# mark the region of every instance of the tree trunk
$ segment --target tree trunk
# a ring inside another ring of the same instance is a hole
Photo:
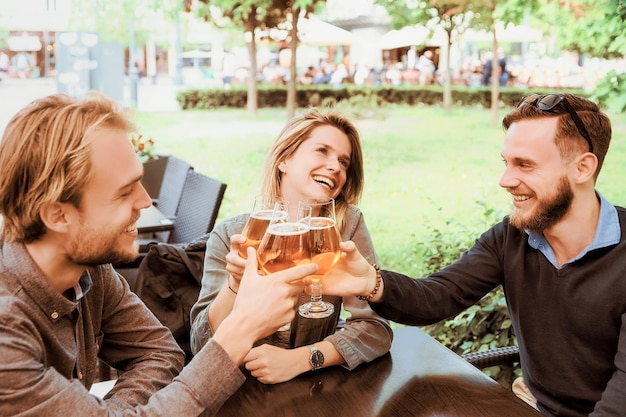
[[[492,59],[491,80],[491,103],[492,125],[497,125],[499,121],[499,78],[500,74],[499,69],[498,50],[498,46],[495,28],[495,25],[492,32],[493,36],[492,51],[493,55]]]
[[[246,25],[246,32],[251,34],[249,43],[247,42],[250,63],[249,74],[247,85],[247,108],[250,114],[254,116],[257,116],[258,102],[257,69],[257,62],[256,45],[254,16],[252,13]]]
[[[292,11],[292,26],[290,34],[291,37],[289,45],[289,49],[291,53],[290,66],[290,75],[287,87],[287,103],[286,101],[287,118],[290,119],[295,116],[295,113],[297,105],[297,101],[296,97],[297,93],[297,46],[299,42],[297,35],[297,28],[300,11],[300,9],[298,8]]]
[[[451,39],[451,34],[452,33],[448,32],[447,43],[445,54],[445,68],[443,76],[444,80],[444,85],[443,108],[446,110],[450,110],[452,106],[452,94],[451,92],[452,88],[450,68],[450,53],[452,40]],[[435,76],[435,82],[437,77]]]

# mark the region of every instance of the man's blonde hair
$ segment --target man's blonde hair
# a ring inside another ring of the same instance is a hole
[[[84,187],[91,177],[91,142],[95,132],[103,130],[111,130],[129,133],[135,130],[134,124],[118,107],[116,102],[99,93],[91,92],[81,101],[63,94],[51,95],[32,102],[16,114],[7,125],[0,147],[0,212],[4,237],[8,240],[27,243],[37,240],[45,234],[45,227],[40,217],[40,211],[44,205],[56,202],[68,202],[79,208]]]

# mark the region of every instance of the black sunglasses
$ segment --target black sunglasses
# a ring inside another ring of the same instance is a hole
[[[522,100],[518,103],[517,107],[527,104],[533,105],[543,111],[549,112],[551,111],[560,104],[568,113],[575,124],[579,133],[588,143],[590,152],[593,153],[594,149],[591,139],[582,121],[564,95],[560,94],[549,94],[547,95],[531,94],[522,98]]]

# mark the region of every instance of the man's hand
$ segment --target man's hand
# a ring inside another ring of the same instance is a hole
[[[327,275],[325,275],[322,281],[324,294],[328,295],[343,296],[348,296],[365,295],[369,294],[376,284],[376,273],[373,267],[360,253],[352,241],[347,241],[340,244],[342,255],[339,261],[332,267]],[[309,277],[305,280],[306,288],[306,292],[310,294],[310,285],[311,281]]]

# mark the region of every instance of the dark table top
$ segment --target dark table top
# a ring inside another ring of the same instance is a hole
[[[158,210],[159,209],[153,205],[148,208],[141,210],[141,214],[137,224],[138,233],[148,233],[164,231],[170,231],[174,229],[174,222]]]
[[[274,385],[265,385],[248,375],[245,383],[223,406],[216,415],[220,417],[238,416],[255,417],[367,417],[371,416],[386,417],[428,416],[451,417],[488,417],[495,416],[537,417],[541,415],[515,396],[512,392],[504,388],[422,331],[413,326],[395,330],[394,339],[390,353],[370,363],[361,365],[352,371],[337,366],[301,375],[291,381]]]

